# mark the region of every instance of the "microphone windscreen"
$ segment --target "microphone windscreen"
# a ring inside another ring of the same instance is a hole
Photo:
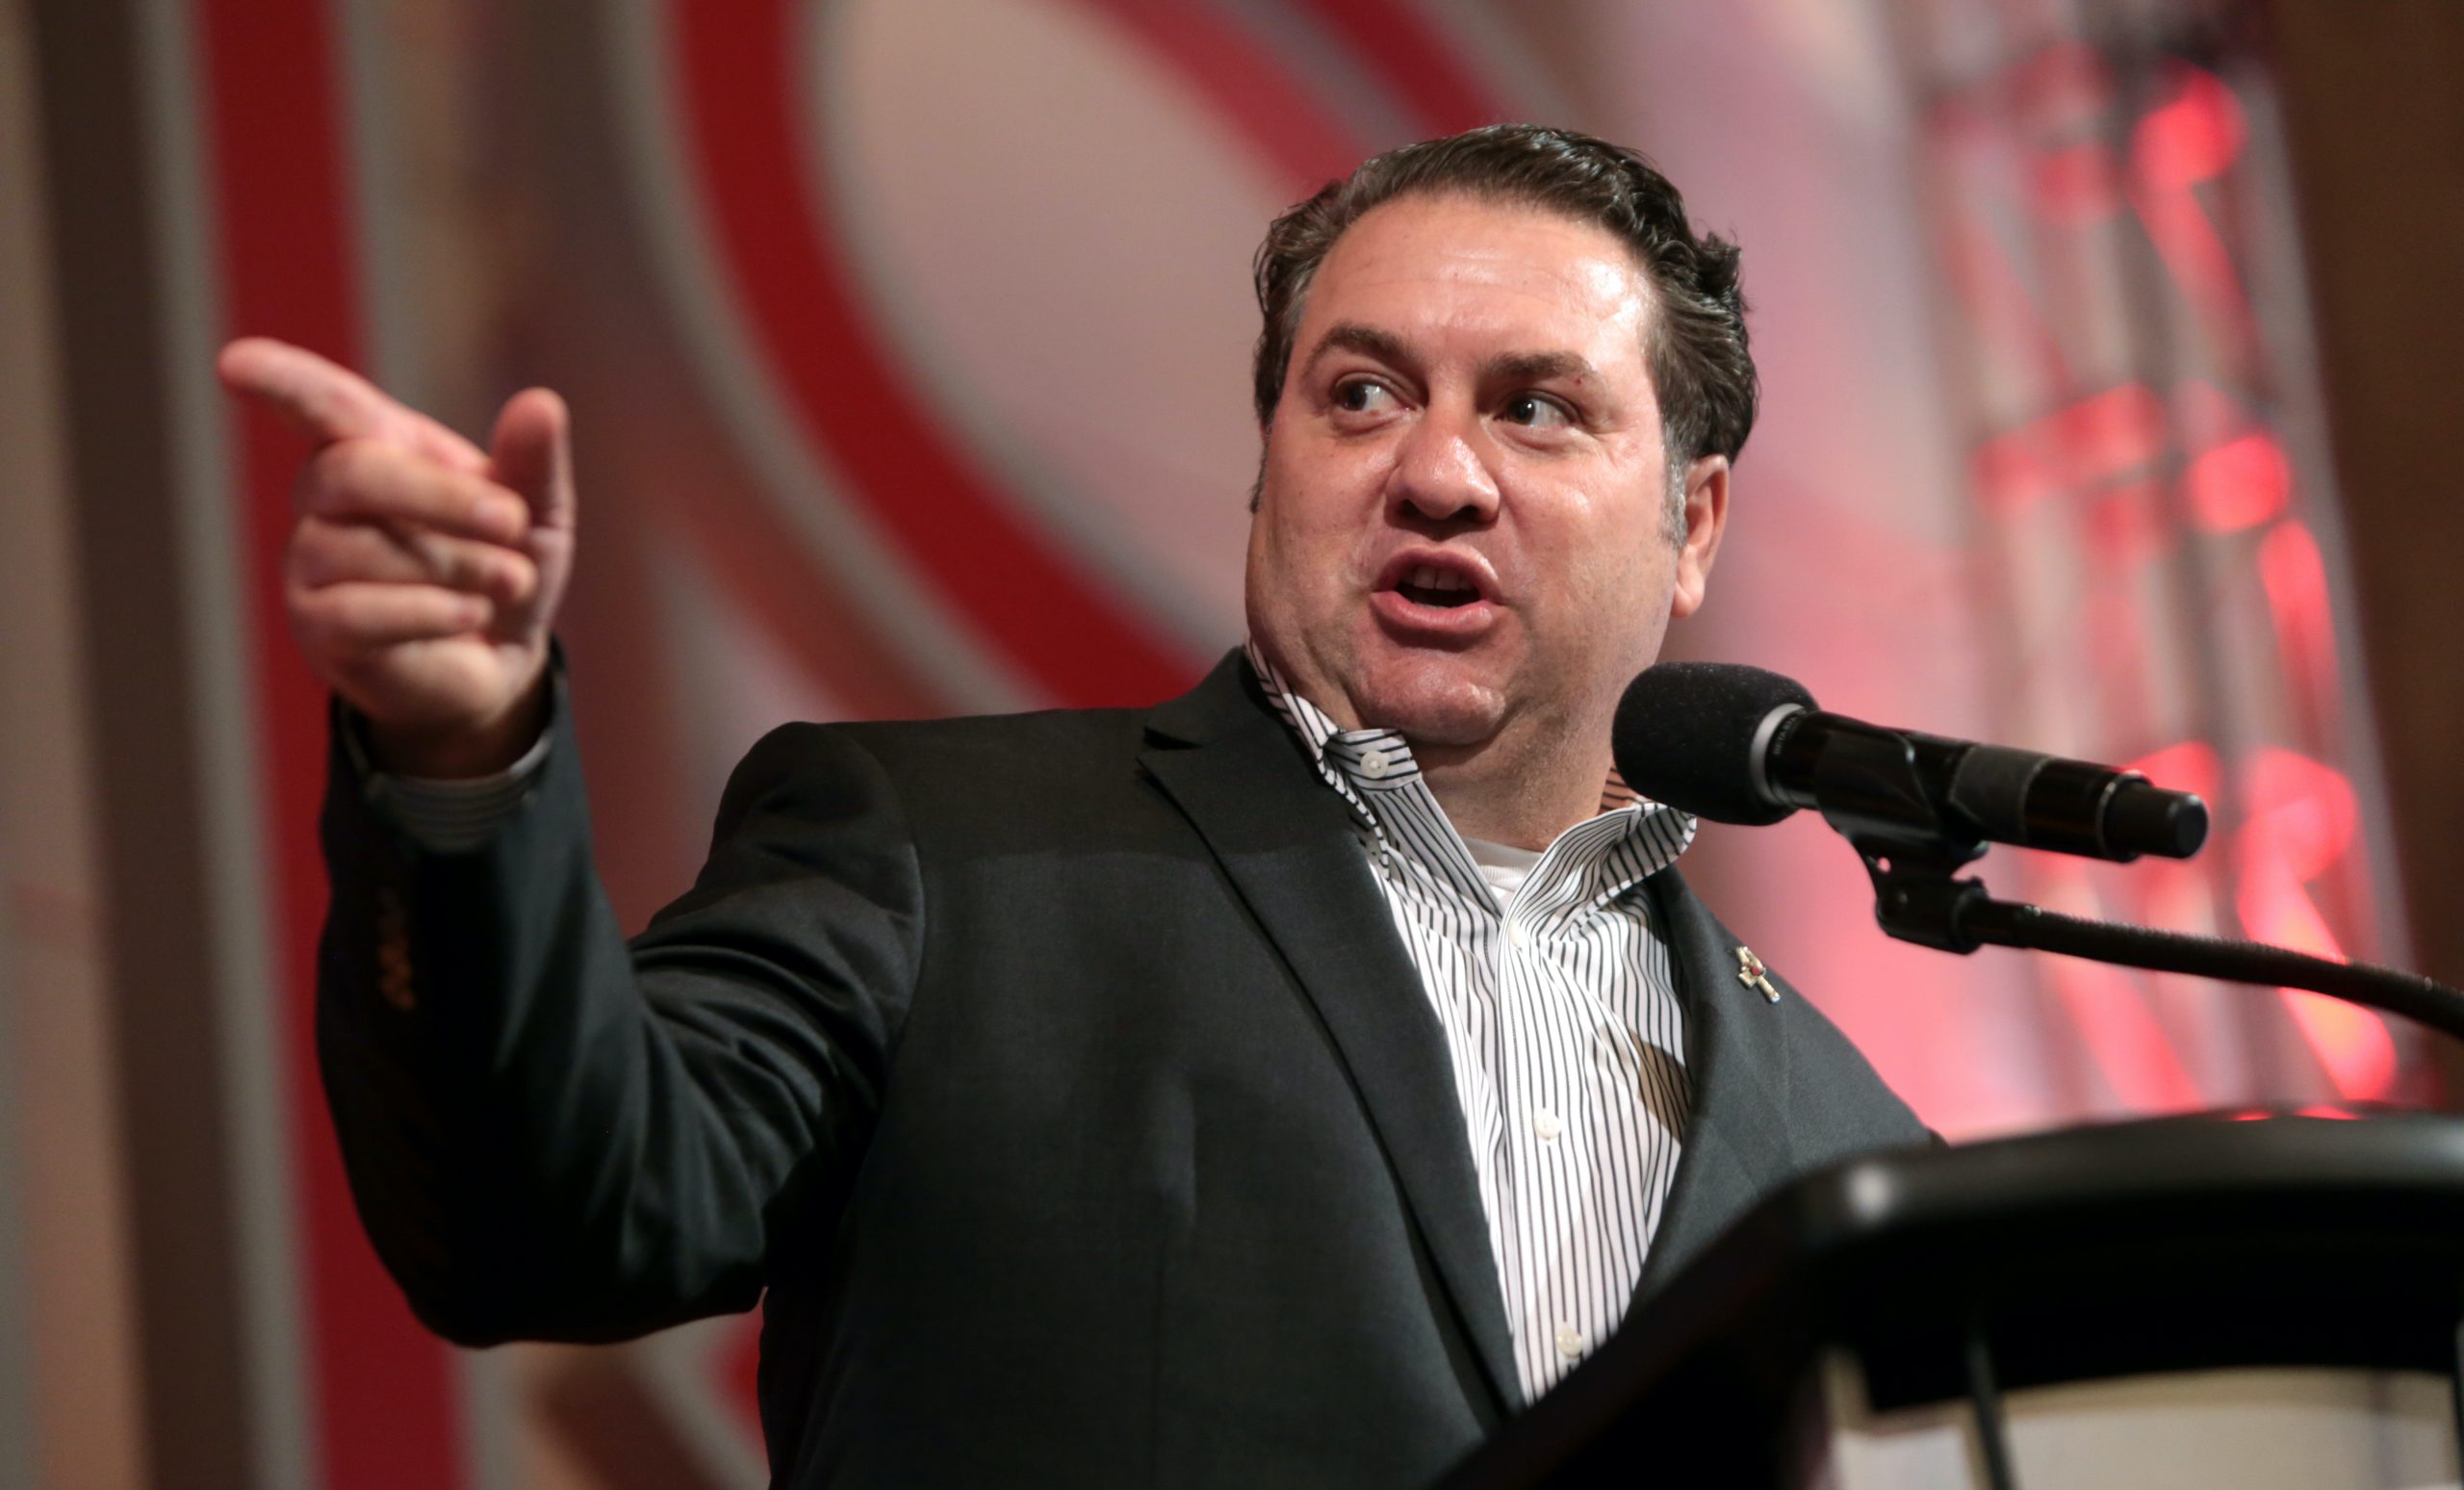
[[[1781,821],[1795,809],[1770,801],[1756,789],[1753,755],[1757,732],[1772,711],[1791,704],[1810,710],[1815,703],[1805,687],[1781,675],[1738,663],[1681,662],[1658,664],[1642,672],[1625,691],[1611,730],[1614,760],[1627,784],[1646,797],[1714,821],[1758,826]]]

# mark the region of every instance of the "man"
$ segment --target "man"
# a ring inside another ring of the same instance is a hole
[[[335,879],[320,1031],[331,1102],[370,1232],[424,1320],[454,1340],[617,1338],[763,1300],[762,1419],[780,1483],[1414,1484],[1429,1480],[1592,1350],[1630,1306],[1758,1196],[1810,1167],[1923,1132],[1823,1018],[1784,985],[1740,978],[1740,948],[1668,869],[1693,824],[1627,793],[1609,771],[1608,720],[1622,686],[1704,597],[1754,398],[1732,247],[1692,234],[1675,190],[1631,153],[1567,132],[1502,126],[1381,156],[1277,221],[1259,256],[1261,465],[1246,576],[1250,640],[1192,693],[1150,709],[777,731],[737,768],[702,878],[627,948],[591,876],[578,761],[547,640],[575,528],[563,406],[538,391],[509,402],[486,455],[305,352],[235,343],[223,372],[324,443],[303,475],[286,592],[304,650],[346,705],[325,831]]]

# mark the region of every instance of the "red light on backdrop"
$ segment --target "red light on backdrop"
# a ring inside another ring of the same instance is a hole
[[[2091,488],[2151,465],[2166,448],[2167,411],[2162,400],[2143,383],[2118,385],[2055,410],[2015,430],[1984,443],[1972,460],[1971,472],[1983,501],[2006,516],[2044,497]]]
[[[2339,1095],[2348,1100],[2378,1100],[2388,1097],[2394,1090],[2399,1065],[2395,1043],[2383,1021],[2370,1011],[2322,995],[2287,989],[2280,995],[2301,1034],[2319,1057]]]
[[[2332,871],[2351,847],[2358,819],[2357,800],[2348,778],[2330,766],[2290,751],[2269,747],[2254,754],[2241,771],[2246,816],[2234,841],[2238,879],[2237,910],[2247,936],[2323,957],[2343,961],[2346,954],[2305,886]],[[2382,1019],[2366,1010],[2312,993],[2286,989],[2282,1001],[2343,1098],[2382,1098],[2392,1090],[2399,1066],[2394,1041]]]
[[[2025,430],[1985,441],[1970,456],[1970,482],[1982,505],[2007,518],[2064,489],[2058,474],[2029,444]]]
[[[2187,492],[2192,518],[2204,530],[2220,533],[2253,527],[2283,513],[2289,498],[2291,475],[2288,461],[2272,436],[2260,432],[2242,436],[2204,451],[2192,462],[2187,478]]]
[[[2264,75],[2238,91],[2227,71],[2064,37],[1978,74],[1955,59],[1925,117],[1941,190],[1936,228],[1982,378],[1975,409],[1991,422],[1969,451],[1972,489],[2009,577],[2023,637],[2062,637],[2077,664],[2041,659],[2029,696],[2122,753],[2147,740],[2229,731],[2239,752],[2260,740],[2291,745],[2249,752],[2232,772],[2205,739],[2184,739],[2132,762],[2147,778],[2213,803],[2225,835],[2218,852],[2195,863],[2139,864],[2128,876],[2053,876],[2042,897],[2066,909],[2197,932],[2246,935],[2333,958],[2368,951],[2368,930],[2353,923],[2356,812],[2352,784],[2319,758],[2334,757],[2337,668],[2326,570],[2314,532],[2297,518],[2293,471],[2271,412],[2301,383],[2260,338],[2244,274],[2267,218],[2248,208],[2271,188],[2250,167]],[[2142,1110],[2176,1107],[2196,1088],[2164,1012],[2176,980],[2100,972],[2053,961],[2043,973],[2111,1092]],[[2399,1045],[2373,1013],[2309,994],[2282,994],[2288,1023],[2343,1099],[2378,1098],[2394,1090]],[[2264,611],[2275,647],[2240,634]]]
[[[2221,793],[2223,773],[2220,759],[2214,747],[2202,741],[2189,740],[2144,755],[2125,764],[2123,769],[2138,772],[2151,782],[2168,789],[2193,792],[2213,805]]]
[[[2255,338],[2246,295],[2230,249],[2192,188],[2220,176],[2238,160],[2247,134],[2239,101],[2222,82],[2204,70],[2184,66],[2175,70],[2175,86],[2169,99],[2143,116],[2134,131],[2132,198],[2147,233],[2188,301],[2196,308],[2230,364],[2252,360]]]
[[[2077,402],[2050,416],[2049,430],[2075,483],[2116,476],[2150,464],[2165,448],[2167,414],[2162,401],[2143,383],[2123,384]]]
[[[2280,662],[2312,715],[2324,719],[2333,709],[2335,665],[2330,599],[2323,558],[2310,530],[2298,522],[2277,523],[2260,542],[2256,556],[2257,569],[2275,630]]]
[[[2040,137],[2083,129],[2093,131],[2114,95],[2114,74],[2106,59],[2092,46],[2074,40],[2047,44],[2015,64],[2000,80],[2009,111],[2021,127]]]
[[[2198,862],[2149,859],[2132,866],[2123,886],[2132,916],[2149,925],[2211,936],[2220,930],[2214,883],[2206,866]],[[2135,771],[2162,788],[2194,793],[2213,809],[2221,803],[2225,771],[2216,749],[2202,740],[2186,740],[2125,762],[2122,769]]]
[[[2358,816],[2357,799],[2348,779],[2331,767],[2292,751],[2272,747],[2255,752],[2241,771],[2245,818],[2239,833],[2239,852],[2248,858],[2267,857],[2298,881],[2313,880],[2326,873],[2352,846]]]
[[[2121,196],[2118,173],[2111,152],[2101,141],[2088,141],[2039,154],[2030,167],[2031,199],[2039,216],[2061,226],[2077,226],[2100,220],[2115,213]]]
[[[2160,487],[2153,481],[2136,481],[2114,489],[2092,499],[2085,512],[2089,537],[2101,568],[2110,573],[2123,573],[2169,550],[2176,536],[2159,502]]]
[[[2222,81],[2205,69],[2179,64],[2170,69],[2172,85],[2167,99],[2143,116],[2132,133],[2133,167],[2141,182],[2158,192],[2180,192],[2221,175],[2240,155],[2248,130],[2239,100]]]
[[[2099,1074],[2119,1099],[2134,1110],[2145,1112],[2185,1111],[2204,1105],[2199,1086],[2181,1060],[2170,1039],[2133,977],[2113,966],[2052,957],[2045,962],[2044,970],[2066,1014],[2086,1042]]]

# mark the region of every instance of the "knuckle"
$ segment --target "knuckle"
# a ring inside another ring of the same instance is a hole
[[[335,648],[335,623],[331,607],[310,594],[295,594],[288,609],[290,622],[295,638],[311,655],[327,654]]]
[[[373,568],[362,540],[364,531],[311,516],[296,527],[287,553],[291,575],[310,585],[321,585],[365,574],[372,576]]]
[[[537,568],[530,560],[521,554],[509,554],[501,566],[502,585],[506,592],[518,601],[526,601],[535,594],[538,581]]]
[[[346,440],[326,445],[310,457],[302,481],[308,500],[304,504],[311,512],[330,510],[341,503],[339,500],[365,493],[375,477],[374,451],[363,441]]]
[[[475,524],[500,529],[513,524],[520,509],[520,499],[510,492],[477,478],[465,478],[457,495],[457,504],[467,519]]]
[[[295,576],[311,561],[319,542],[318,535],[313,531],[311,522],[304,519],[295,524],[283,550],[284,572],[287,577]]]
[[[481,551],[465,551],[461,556],[460,573],[461,588],[475,591],[485,591],[502,588],[505,581],[507,568],[493,555]]]
[[[294,526],[289,546],[294,554],[310,554],[329,551],[335,546],[336,525],[324,517],[312,513],[302,515]]]
[[[327,452],[321,450],[303,462],[292,488],[292,503],[294,512],[304,515],[314,513],[323,505],[324,494],[329,480],[324,463]]]
[[[313,482],[321,486],[332,486],[343,480],[363,456],[357,442],[345,440],[328,443],[313,452],[306,463],[307,475]]]
[[[285,574],[287,581],[294,587],[304,589],[323,583],[331,571],[331,559],[315,541],[303,534],[295,537],[287,550],[285,557]]]

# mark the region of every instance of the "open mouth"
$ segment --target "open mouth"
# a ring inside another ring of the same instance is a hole
[[[1450,608],[1472,604],[1479,599],[1479,592],[1466,576],[1456,571],[1421,564],[1396,582],[1396,592],[1416,604],[1432,607]]]

